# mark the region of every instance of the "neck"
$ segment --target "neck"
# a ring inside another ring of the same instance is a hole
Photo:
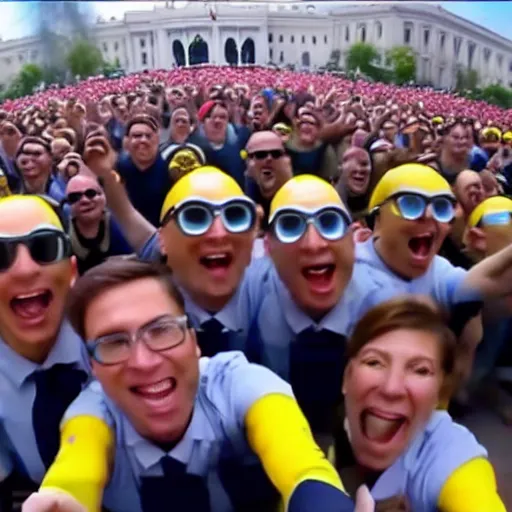
[[[96,237],[100,229],[102,218],[89,221],[75,218],[75,223],[77,229],[81,235],[88,239],[92,239]]]
[[[147,161],[140,161],[135,158],[132,155],[132,160],[135,165],[139,171],[145,171],[149,169],[154,163],[156,159],[153,160],[149,162]]]
[[[388,248],[382,243],[382,238],[378,237],[373,239],[374,248],[381,259],[388,268],[395,274],[403,279],[410,280],[410,278],[402,272],[395,266],[391,262],[396,261],[395,250],[394,252],[391,248],[388,252]]]
[[[28,180],[24,178],[24,182],[25,186],[27,192],[31,194],[45,194],[47,186],[48,179],[44,177],[39,177],[32,179],[28,179]]]
[[[451,171],[459,172],[467,168],[468,164],[468,155],[456,156],[451,153],[447,150],[443,148],[440,159],[444,170],[445,167]]]
[[[26,343],[18,341],[14,336],[2,335],[2,340],[23,358],[36,364],[42,364],[47,358],[57,340],[58,334],[58,329],[57,332],[47,339],[42,341],[38,340],[37,343]]]

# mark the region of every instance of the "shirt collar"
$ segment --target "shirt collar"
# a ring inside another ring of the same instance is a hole
[[[150,441],[142,437],[135,429],[124,415],[122,415],[122,427],[124,434],[126,445],[132,448],[137,459],[145,470],[156,464],[166,455],[170,456],[188,466],[191,461],[193,448],[195,441],[215,441],[215,434],[203,409],[203,402],[200,397],[201,391],[199,387],[195,402],[191,420],[187,429],[183,437],[175,447],[167,453],[158,446]],[[208,363],[208,358],[201,358],[200,363],[200,375],[203,371]]]
[[[240,315],[238,314],[237,307],[239,301],[241,290],[240,292],[240,285],[233,296],[225,306],[218,312],[213,315],[202,308],[195,303],[187,292],[180,287],[180,289],[184,297],[185,303],[185,309],[193,324],[196,328],[213,318],[217,319],[226,329],[232,332],[237,332],[241,330],[239,322]]]
[[[69,323],[65,320],[62,324],[56,339],[56,341],[45,361],[40,365],[29,360],[20,355],[10,346],[0,339],[0,371],[19,387],[23,384],[25,380],[37,370],[45,370],[50,368],[57,364],[76,364],[78,368],[82,369],[89,373],[90,371],[85,345],[82,340],[73,329]]]
[[[333,309],[330,311],[318,322],[314,320],[301,309],[295,302],[286,286],[280,279],[274,266],[272,274],[280,305],[287,323],[291,330],[296,335],[307,329],[311,328],[317,331],[328,330],[334,333],[342,335],[347,335],[348,327],[351,322],[350,308],[348,306],[357,295],[357,288],[352,280],[349,283],[343,294]]]

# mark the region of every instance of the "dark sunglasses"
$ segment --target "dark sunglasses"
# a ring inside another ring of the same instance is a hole
[[[261,151],[256,151],[249,153],[248,154],[249,157],[258,160],[264,160],[269,156],[273,159],[278,159],[284,156],[285,152],[282,150],[259,150]]]
[[[71,205],[76,203],[80,201],[84,195],[87,199],[93,200],[91,199],[93,199],[99,195],[100,195],[100,192],[94,189],[86,189],[85,191],[75,192],[73,192],[69,193],[66,199],[69,204]]]
[[[188,236],[200,236],[206,233],[211,227],[216,217],[220,216],[224,227],[229,232],[235,234],[243,233],[248,231],[255,225],[256,219],[256,209],[254,204],[250,199],[240,198],[236,198],[217,204],[201,200],[188,200],[170,210],[164,217],[162,221],[162,226],[165,226],[172,217],[182,233]]]
[[[11,267],[16,258],[18,245],[22,244],[27,248],[33,261],[41,265],[46,265],[55,263],[68,258],[72,255],[71,243],[68,237],[64,232],[49,227],[47,228],[39,228],[25,235],[19,236],[0,235],[0,272],[5,272]]]

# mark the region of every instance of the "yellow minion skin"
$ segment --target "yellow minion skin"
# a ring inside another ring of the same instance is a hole
[[[454,198],[454,196],[449,184],[439,173],[430,167],[419,163],[409,163],[397,167],[388,171],[379,181],[372,194],[369,205],[370,211],[376,207],[381,205],[393,195],[403,192],[415,193],[430,197],[442,195]]]
[[[260,459],[268,476],[281,494],[285,511],[294,490],[305,480],[313,480],[328,484],[344,492],[341,481],[334,467],[329,463],[320,449],[315,443],[308,424],[295,400],[287,395],[271,394],[260,399],[252,405],[245,418],[247,436],[251,447]],[[61,431],[61,447],[55,462],[49,469],[41,486],[41,490],[63,492],[72,496],[90,512],[100,512],[103,492],[108,481],[110,470],[110,462],[114,455],[114,433],[105,422],[97,418],[83,415],[73,418],[64,425]]]
[[[162,206],[160,220],[162,221],[170,209],[175,207],[184,200],[193,198],[199,198],[211,201],[221,201],[241,197],[246,197],[242,190],[234,179],[216,167],[210,166],[203,166],[185,175],[177,181],[168,193]]]
[[[58,216],[50,205],[43,198],[33,195],[11,195],[11,196],[0,198],[0,208],[3,215],[11,216],[14,220],[19,212],[25,210],[28,208],[36,208],[38,211],[38,216],[40,220],[40,224],[50,225],[61,231],[64,229]],[[21,235],[26,233],[16,233]]]
[[[499,196],[495,196],[487,199],[480,203],[473,211],[469,217],[468,222],[468,227],[472,228],[473,227],[478,226],[477,225],[485,214],[507,212],[512,212],[512,201],[508,198]]]

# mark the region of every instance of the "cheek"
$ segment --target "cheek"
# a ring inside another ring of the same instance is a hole
[[[439,398],[440,384],[437,379],[431,378],[426,379],[416,379],[408,384],[408,391],[414,404],[415,409],[418,415],[422,417],[428,417],[438,402]]]
[[[91,364],[93,376],[97,379],[108,394],[114,397],[122,388],[117,384],[121,381],[122,373],[122,366],[105,366],[100,364],[93,360]]]

